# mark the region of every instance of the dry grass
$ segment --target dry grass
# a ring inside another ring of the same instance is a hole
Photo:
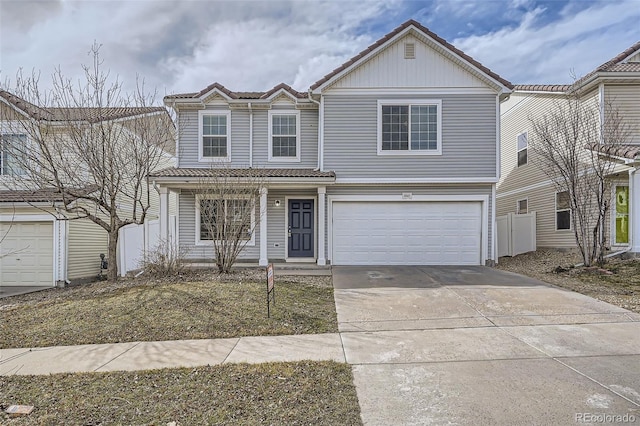
[[[22,296],[0,299],[0,348],[53,346],[141,341],[153,341],[235,337],[261,335],[282,335],[337,332],[337,323],[331,277],[276,277],[276,306],[272,308],[271,318],[267,318],[265,284],[262,272],[243,271],[228,277],[209,274],[192,276],[175,281],[167,279],[151,280],[136,279],[123,281],[115,284],[99,283],[67,289],[54,289]]]
[[[258,424],[281,425],[361,425],[360,412],[351,370],[348,365],[331,362],[296,362],[292,363],[272,363],[255,365],[235,364],[185,369],[172,369],[132,372],[61,374],[46,376],[22,376],[0,377],[0,409],[12,404],[34,405],[35,409],[28,417],[5,420],[9,425],[166,425],[174,421],[176,425],[254,425]]]
[[[635,312],[640,313],[640,259],[610,259],[603,268],[597,268],[573,267],[581,260],[576,254],[549,250],[538,250],[537,252],[527,253],[510,258],[506,257],[500,259],[498,268],[528,276],[590,296]]]

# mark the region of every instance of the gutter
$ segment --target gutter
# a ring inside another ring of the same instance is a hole
[[[252,168],[253,164],[253,114],[252,103],[248,101],[249,117],[250,121],[249,122],[249,168]]]
[[[324,104],[322,94],[320,103],[312,98],[312,92],[310,88],[307,93],[309,100],[317,105],[319,109],[318,120],[318,157],[317,166],[315,171],[319,171],[323,169],[323,162],[322,160],[324,148]]]

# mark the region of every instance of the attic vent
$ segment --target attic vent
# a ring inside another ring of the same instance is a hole
[[[404,55],[405,59],[415,59],[415,43],[405,43],[404,46]]]

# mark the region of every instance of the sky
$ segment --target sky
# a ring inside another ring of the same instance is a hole
[[[94,42],[99,43],[103,69],[122,82],[124,89],[131,92],[143,78],[147,90],[156,89],[160,97],[172,93],[196,92],[216,81],[235,91],[265,91],[282,82],[304,92],[310,85],[407,20],[414,19],[514,84],[564,84],[587,73],[640,40],[640,0],[475,0],[433,0],[427,1],[381,0],[275,1],[267,0],[129,0],[0,0],[0,83],[10,90],[20,69],[25,74],[40,73],[40,87],[46,90],[56,67],[73,82],[83,77],[82,66],[92,63],[88,52]]]

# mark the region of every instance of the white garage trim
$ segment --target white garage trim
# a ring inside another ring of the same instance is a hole
[[[58,282],[67,281],[67,258],[68,248],[67,246],[68,240],[67,236],[68,232],[67,220],[59,220],[54,216],[50,214],[0,214],[0,223],[23,222],[53,222],[53,235],[49,236],[53,239],[53,259],[52,286],[56,286]]]
[[[328,257],[332,261],[333,253],[333,202],[356,202],[360,201],[379,202],[404,202],[408,203],[415,202],[481,202],[481,264],[484,264],[489,257],[488,244],[488,219],[489,215],[488,206],[490,197],[487,195],[412,195],[410,199],[403,199],[403,195],[400,193],[397,195],[328,195]]]

